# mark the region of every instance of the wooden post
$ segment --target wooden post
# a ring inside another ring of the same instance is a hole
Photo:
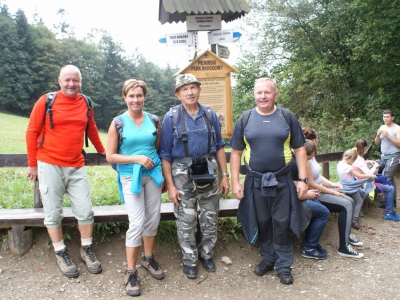
[[[322,173],[325,178],[329,180],[330,176],[329,171],[329,162],[323,162],[322,165]],[[328,152],[327,148],[326,150],[325,148],[322,152],[322,154],[327,154]]]
[[[217,54],[217,45],[215,44],[211,44],[211,51],[215,54]]]
[[[10,249],[11,252],[16,255],[24,255],[32,247],[33,241],[33,229],[31,228],[25,228],[25,226],[21,225],[17,225],[12,227],[12,229],[8,231],[8,242]]]
[[[39,183],[40,182],[36,181],[34,183],[34,208],[42,208],[43,206],[40,193],[39,187]]]

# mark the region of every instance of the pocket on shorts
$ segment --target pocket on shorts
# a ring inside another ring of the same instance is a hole
[[[40,184],[39,182],[39,189],[41,194],[46,194],[48,191],[48,186],[44,184]]]

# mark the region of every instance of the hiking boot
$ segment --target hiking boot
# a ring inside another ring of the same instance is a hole
[[[184,265],[183,267],[183,271],[186,276],[191,279],[195,279],[197,276],[197,266],[190,266]]]
[[[385,213],[383,216],[383,219],[388,220],[394,221],[396,222],[400,221],[400,216],[398,215],[396,214],[398,213],[393,212],[389,214]]]
[[[124,284],[125,285],[126,295],[131,296],[139,296],[140,294],[140,281],[137,274],[137,270],[130,272],[127,271],[129,270],[125,270]]]
[[[207,259],[201,258],[200,259],[201,261],[204,269],[208,272],[215,272],[216,268],[215,264],[212,258]]]
[[[305,258],[314,259],[319,259],[321,260],[326,259],[328,255],[325,253],[320,252],[317,248],[303,248],[301,252],[301,256]]]
[[[358,241],[353,234],[350,234],[349,237],[349,243],[354,246],[363,246],[363,242]]]
[[[86,264],[87,268],[88,271],[93,274],[98,274],[102,272],[102,269],[101,264],[96,257],[93,251],[93,246],[92,244],[88,246],[82,246],[80,250],[80,253],[79,258],[82,262]]]
[[[79,276],[79,272],[76,266],[72,261],[69,254],[67,249],[65,247],[63,250],[55,252],[56,256],[56,262],[64,276],[68,277],[69,278],[74,278]]]
[[[268,264],[264,262],[260,262],[259,264],[254,267],[254,273],[259,276],[261,276],[265,275],[268,271],[272,271],[274,267],[269,265]]]
[[[353,258],[360,258],[364,257],[364,254],[356,251],[349,245],[351,244],[347,244],[343,247],[341,247],[339,248],[337,253],[341,256]]]
[[[378,203],[378,208],[386,209],[386,200],[380,200],[379,205]]]
[[[282,271],[282,272],[278,274],[279,278],[280,278],[280,282],[283,284],[293,284],[293,277],[291,273],[291,271]]]
[[[149,272],[152,277],[158,280],[160,280],[164,278],[164,273],[162,269],[160,267],[157,261],[156,262],[153,256],[152,256],[149,258],[147,260],[145,256],[143,256],[141,261],[141,265]]]

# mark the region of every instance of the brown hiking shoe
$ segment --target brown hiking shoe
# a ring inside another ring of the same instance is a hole
[[[79,258],[82,262],[86,264],[87,268],[88,271],[93,274],[98,274],[102,272],[102,269],[101,264],[96,257],[93,251],[93,246],[92,244],[88,246],[82,246],[80,250],[80,253]]]
[[[136,270],[132,272],[128,272],[128,270],[125,270],[124,284],[125,286],[126,294],[130,296],[139,296],[140,294],[140,281],[137,274],[137,270]]]
[[[164,273],[162,269],[160,267],[157,261],[156,262],[153,256],[147,260],[145,256],[143,256],[141,262],[142,266],[150,273],[153,278],[160,280],[164,278]]]
[[[56,262],[64,276],[68,277],[69,278],[74,278],[79,276],[79,272],[76,266],[72,261],[69,254],[67,249],[65,247],[62,251],[55,252],[56,256]]]

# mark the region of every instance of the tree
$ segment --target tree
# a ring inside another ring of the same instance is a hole
[[[0,109],[14,113],[26,113],[30,110],[29,99],[30,93],[33,89],[30,78],[31,72],[27,64],[27,53],[22,50],[22,45],[18,33],[16,25],[11,17],[8,13],[8,9],[5,5],[1,7],[0,16]]]
[[[248,19],[248,25],[258,29],[250,37],[252,47],[243,50],[243,58],[239,63],[239,70],[244,73],[254,70],[257,75],[270,75],[277,80],[280,94],[277,102],[289,108],[306,124],[317,125],[336,139],[334,143],[341,145],[352,145],[344,134],[352,136],[365,132],[367,138],[370,124],[363,122],[375,114],[379,119],[382,106],[393,107],[398,92],[400,69],[396,66],[399,56],[399,1],[359,0],[346,1],[342,0],[268,0],[264,1],[254,0],[250,2],[253,9],[253,18]],[[251,76],[239,78],[235,95],[250,99],[251,92],[249,88]],[[361,131],[357,124],[364,127]],[[359,119],[364,121],[358,124]]]

